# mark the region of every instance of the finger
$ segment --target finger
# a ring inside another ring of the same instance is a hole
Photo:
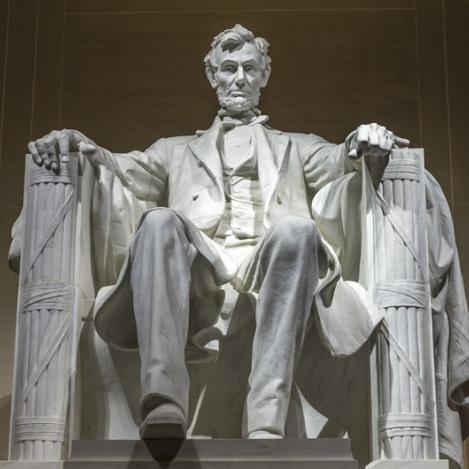
[[[48,169],[49,169],[48,164],[48,158],[47,151],[44,140],[40,139],[36,141],[36,145],[37,151],[40,156],[43,165]]]
[[[50,169],[54,171],[55,172],[57,172],[59,168],[57,152],[55,146],[55,142],[46,142],[46,146],[47,150],[49,165],[50,165]]]
[[[38,152],[34,141],[32,141],[28,143],[28,150],[32,156],[33,160],[37,165],[41,166],[42,164],[42,160]]]
[[[80,152],[86,156],[92,156],[96,153],[97,149],[98,148],[94,145],[87,143],[80,143],[79,148]]]
[[[386,135],[384,132],[380,132],[378,135],[379,141],[379,149],[383,151],[386,151],[387,149],[387,140]]]
[[[399,147],[408,147],[410,144],[410,140],[396,136],[394,138],[394,143]]]
[[[384,126],[380,128],[379,137],[379,148],[382,150],[383,154],[388,154],[391,150],[394,144],[394,136],[392,132],[387,130]]]
[[[81,135],[76,132],[72,130],[66,130],[69,134],[70,142],[70,148],[74,151],[78,151],[80,147],[80,144],[84,142],[83,141]]]
[[[359,156],[358,152],[358,148],[353,148],[348,152],[348,156],[353,159],[357,159]]]
[[[394,136],[386,135],[385,138],[385,142],[384,149],[389,153],[392,149],[394,145]]]
[[[66,162],[69,160],[70,154],[70,141],[69,136],[67,132],[61,131],[58,135],[57,139],[59,148],[60,159],[62,162]]]
[[[46,138],[45,142],[48,158],[50,169],[51,169],[55,172],[57,172],[59,168],[58,161],[56,146],[56,141],[55,137],[51,134],[50,136]]]
[[[371,129],[368,136],[368,140],[370,147],[370,148],[375,147],[375,148],[379,148],[380,138],[379,132],[375,129]]]
[[[365,125],[360,125],[357,130],[356,136],[356,140],[359,144],[362,142],[366,142],[367,144],[369,140],[368,135],[369,137],[369,131],[367,126]]]

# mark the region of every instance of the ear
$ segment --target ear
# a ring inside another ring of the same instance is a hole
[[[266,87],[267,84],[270,76],[271,70],[270,64],[269,66],[268,64],[263,73],[263,77],[261,85],[262,88]]]
[[[216,70],[209,64],[207,64],[205,68],[206,75],[210,84],[213,89],[216,89],[218,86],[218,81],[215,76],[215,72]]]

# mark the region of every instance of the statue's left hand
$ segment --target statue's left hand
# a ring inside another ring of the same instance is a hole
[[[349,153],[349,157],[354,158],[358,158],[364,156],[386,156],[391,152],[392,148],[409,146],[410,142],[409,140],[399,137],[385,127],[375,123],[359,125],[356,131],[349,135],[347,139]]]

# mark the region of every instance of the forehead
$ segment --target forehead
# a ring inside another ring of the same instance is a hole
[[[219,45],[215,50],[215,60],[218,65],[225,60],[232,60],[236,62],[245,62],[251,60],[253,60],[259,63],[261,59],[260,52],[258,48],[254,43],[246,42],[232,49],[227,49],[223,50]]]

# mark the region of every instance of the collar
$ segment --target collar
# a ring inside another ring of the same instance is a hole
[[[257,124],[264,124],[268,121],[269,117],[267,115],[263,115],[259,109],[255,108],[246,112],[237,115],[233,115],[223,108],[218,111],[218,116],[220,119],[223,130],[230,130],[236,126],[247,125],[251,126]]]

